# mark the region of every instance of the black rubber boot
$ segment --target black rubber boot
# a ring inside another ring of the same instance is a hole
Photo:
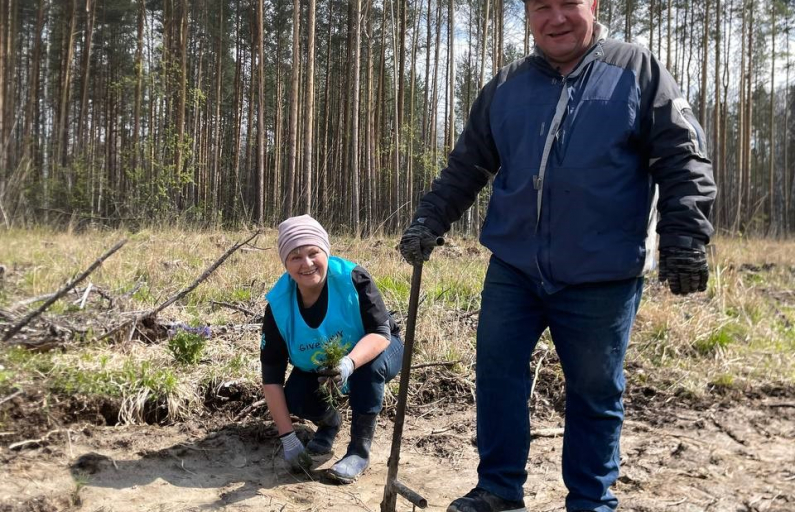
[[[318,427],[313,438],[309,442],[306,447],[307,451],[311,454],[316,455],[320,455],[330,453],[335,439],[340,429],[342,422],[339,412],[331,407],[325,417],[317,423]]]
[[[354,482],[364,471],[369,465],[369,455],[377,420],[377,414],[358,414],[353,412],[351,428],[351,438],[346,455],[329,470],[330,476],[340,482],[346,484]]]

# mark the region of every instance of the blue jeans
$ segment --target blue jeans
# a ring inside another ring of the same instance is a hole
[[[403,353],[403,344],[399,337],[392,336],[388,347],[376,358],[356,369],[348,379],[349,403],[352,410],[360,414],[378,414],[382,408],[385,383],[393,379],[400,372]],[[288,410],[294,415],[317,423],[323,418],[328,410],[328,406],[323,400],[319,392],[318,374],[293,368],[285,386],[285,394]]]
[[[609,489],[619,475],[619,441],[623,419],[622,395],[625,387],[623,364],[631,328],[639,305],[643,287],[643,278],[567,287],[551,295],[544,292],[539,282],[493,256],[485,278],[477,337],[476,366],[477,436],[480,459],[478,486],[506,499],[521,500],[527,475],[525,468],[530,446],[530,425],[528,403],[533,374],[529,363],[540,335],[548,326],[565,376],[566,401],[562,468],[564,482],[569,492],[566,501],[567,510],[614,511],[618,502]]]

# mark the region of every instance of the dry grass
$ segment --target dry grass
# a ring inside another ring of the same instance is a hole
[[[121,401],[121,421],[143,422],[146,403],[159,403],[173,422],[203,411],[203,398],[228,381],[246,382],[253,389],[259,377],[258,331],[241,312],[211,306],[211,301],[230,302],[259,313],[264,307],[264,295],[283,271],[274,248],[276,231],[268,230],[252,246],[240,250],[184,300],[163,311],[161,320],[213,326],[214,334],[199,365],[178,365],[166,348],[166,342],[109,344],[89,341],[122,312],[146,310],[162,302],[192,281],[231,245],[246,234],[230,232],[141,231],[134,234],[112,231],[91,231],[80,234],[13,230],[1,232],[0,263],[8,268],[0,283],[0,309],[9,309],[18,301],[55,291],[122,237],[130,242],[89,278],[92,283],[118,299],[114,311],[103,311],[99,302],[83,311],[74,311],[74,296],[58,301],[47,315],[54,320],[67,313],[73,326],[89,318],[94,326],[82,342],[72,342],[63,350],[36,355],[0,347],[0,392],[3,396],[15,388],[43,387],[53,394],[111,395]],[[746,389],[778,384],[795,385],[795,242],[718,238],[712,258],[713,276],[708,293],[684,298],[673,297],[650,275],[628,356],[634,382],[701,395],[725,388]],[[488,252],[472,240],[455,239],[435,253],[423,274],[423,296],[417,325],[415,362],[459,361],[458,369],[466,375],[474,360],[475,327]],[[400,321],[406,316],[411,270],[396,252],[397,238],[359,239],[332,237],[333,253],[360,263],[371,272],[381,289],[388,307]]]

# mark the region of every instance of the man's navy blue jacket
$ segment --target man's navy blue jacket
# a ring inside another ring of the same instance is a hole
[[[716,192],[703,132],[673,78],[649,51],[639,46],[605,38],[606,26],[595,25],[596,41],[574,70],[565,78],[551,66],[539,51],[504,68],[481,91],[472,108],[469,120],[448,160],[448,164],[421,201],[415,217],[440,235],[471,206],[480,190],[493,178],[493,189],[480,240],[495,256],[541,281],[549,293],[567,285],[617,280],[639,276],[650,267],[655,243],[654,226],[660,236],[660,246],[704,247],[714,232],[708,219]]]

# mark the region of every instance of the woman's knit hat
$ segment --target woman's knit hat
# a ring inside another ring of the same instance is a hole
[[[313,245],[318,247],[324,251],[328,257],[330,254],[330,246],[328,234],[322,226],[313,218],[309,215],[303,215],[289,218],[279,224],[277,241],[279,257],[284,264],[288,256],[293,250],[299,247],[307,245]]]

